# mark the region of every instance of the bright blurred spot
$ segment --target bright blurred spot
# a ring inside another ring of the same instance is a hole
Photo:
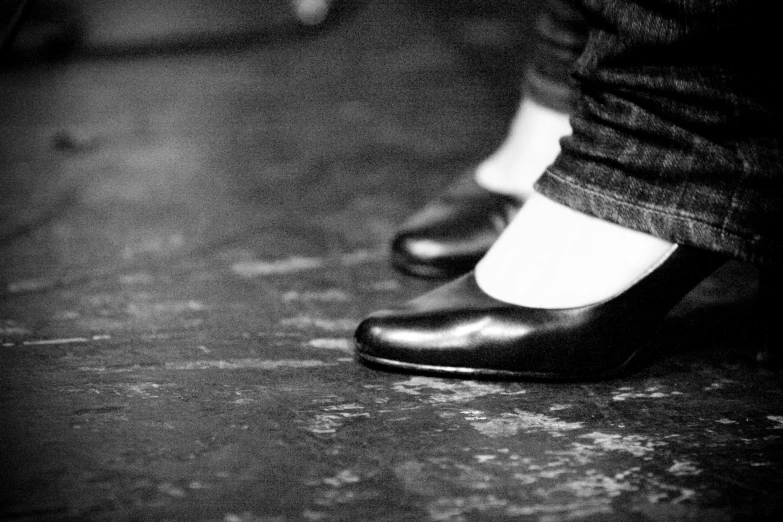
[[[294,12],[296,16],[302,24],[309,25],[317,25],[323,23],[327,18],[330,6],[332,0],[291,0]]]

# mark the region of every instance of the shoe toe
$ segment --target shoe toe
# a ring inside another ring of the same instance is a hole
[[[392,313],[391,311],[377,311],[362,321],[357,328],[354,335],[356,351],[359,356],[384,357],[388,356],[387,351],[387,339],[389,331],[386,321]]]

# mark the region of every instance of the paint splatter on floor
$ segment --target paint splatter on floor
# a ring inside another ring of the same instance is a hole
[[[636,391],[631,387],[625,387],[618,389],[613,396],[611,400],[618,401],[625,401],[631,399],[657,399],[680,395],[684,394],[678,390],[668,391],[664,391],[658,386],[651,386],[653,387],[648,387],[643,390]]]
[[[347,318],[338,318],[334,319],[315,317],[301,315],[295,317],[285,318],[280,321],[280,325],[284,327],[291,327],[301,329],[316,329],[328,331],[354,331],[359,320]]]
[[[490,395],[521,395],[527,392],[514,386],[506,387],[502,385],[481,383],[472,381],[451,380],[418,376],[396,383],[393,387],[395,391],[410,395],[418,396],[431,403],[452,403],[469,402],[478,398]],[[433,389],[437,393],[431,393]]]
[[[507,437],[516,436],[519,432],[530,433],[537,431],[542,431],[554,435],[567,431],[577,430],[583,427],[582,422],[565,422],[553,417],[540,414],[522,411],[517,409],[514,413],[503,413],[497,418],[482,422],[471,422],[472,426],[482,434],[491,437]]]
[[[286,259],[273,261],[264,261],[260,260],[250,261],[242,261],[234,263],[231,267],[232,271],[241,276],[246,278],[293,273],[321,268],[325,265],[325,261],[321,258],[295,256]]]
[[[307,345],[314,348],[329,350],[335,350],[353,354],[353,343],[350,339],[336,338],[320,338],[308,341]]]

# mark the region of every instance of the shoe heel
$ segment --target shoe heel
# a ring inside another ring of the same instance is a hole
[[[781,367],[783,337],[781,333],[783,326],[780,322],[778,311],[778,301],[783,293],[783,270],[776,266],[762,266],[759,270],[758,316],[762,329],[762,345],[756,356],[756,362],[767,367]]]

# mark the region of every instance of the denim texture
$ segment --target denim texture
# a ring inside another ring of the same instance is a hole
[[[580,5],[589,29],[586,46],[572,70],[577,94],[571,117],[572,135],[561,140],[562,152],[535,185],[537,192],[579,211],[680,244],[696,246],[755,263],[779,264],[783,253],[782,215],[783,197],[783,85],[777,77],[781,46],[775,2],[744,0],[581,0]]]

